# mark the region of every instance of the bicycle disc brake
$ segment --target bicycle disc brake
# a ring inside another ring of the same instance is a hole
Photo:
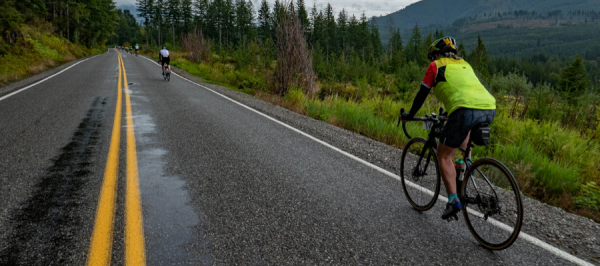
[[[423,177],[426,174],[424,170],[422,171],[421,171],[419,166],[415,166],[415,167],[412,173],[412,180],[416,182],[420,180],[422,176]]]

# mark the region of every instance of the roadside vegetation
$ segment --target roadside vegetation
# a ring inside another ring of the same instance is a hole
[[[116,15],[112,1],[102,0],[54,1],[41,0],[37,1],[3,0],[0,4],[0,62],[0,86],[41,72],[49,68],[89,55],[101,53],[105,51],[104,43],[113,30],[113,19]]]

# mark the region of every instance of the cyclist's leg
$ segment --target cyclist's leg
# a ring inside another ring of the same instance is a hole
[[[445,145],[439,142],[437,150],[438,160],[440,165],[440,169],[442,174],[442,178],[448,194],[452,194],[457,193],[456,182],[455,180],[456,176],[456,171],[454,165],[452,161],[453,157],[457,150],[457,148],[453,148]]]
[[[456,173],[452,160],[456,152],[460,146],[466,147],[470,130],[470,127],[465,123],[469,116],[471,116],[471,109],[459,109],[451,113],[442,131],[437,151],[440,168],[445,186],[449,195],[456,193],[456,181],[455,183]]]

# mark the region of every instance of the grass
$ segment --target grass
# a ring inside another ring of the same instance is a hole
[[[506,164],[517,178],[522,191],[528,195],[554,205],[570,210],[585,208],[589,210],[590,216],[600,222],[599,209],[600,205],[596,199],[600,198],[599,190],[591,189],[592,185],[584,186],[590,182],[599,183],[598,173],[600,165],[599,147],[596,141],[579,135],[577,131],[560,128],[557,122],[542,122],[530,120],[516,120],[509,118],[505,110],[500,107],[495,121],[492,125],[491,147],[477,147],[473,152],[473,158],[490,157],[498,159]],[[408,140],[399,127],[396,127],[397,115],[401,106],[407,107],[411,104],[386,98],[369,99],[360,103],[333,97],[323,100],[306,98],[302,102],[308,116],[342,127],[391,145],[402,148]],[[407,123],[407,130],[414,136],[428,136],[421,128],[421,123]],[[437,109],[437,103],[431,101],[424,109],[430,112]],[[572,200],[563,200],[568,197]]]
[[[473,158],[492,157],[505,163],[516,177],[522,191],[526,194],[545,202],[600,221],[600,190],[596,184],[600,184],[600,145],[597,138],[589,134],[582,135],[579,129],[565,127],[555,120],[517,119],[510,117],[512,102],[504,100],[505,96],[497,95],[499,107],[492,128],[491,145],[487,147],[476,147],[473,151]],[[272,68],[259,70],[251,66],[244,68],[237,68],[231,58],[213,55],[209,63],[192,63],[176,52],[172,58],[173,65],[211,83],[222,85],[232,89],[255,95],[260,98],[296,112],[349,130],[399,148],[403,147],[408,141],[401,128],[396,126],[400,109],[411,107],[413,95],[397,96],[386,89],[362,80],[352,83],[343,83],[332,81],[320,81],[316,86],[322,89],[315,95],[305,95],[300,88],[292,89],[283,97],[269,93],[267,81]],[[418,115],[436,112],[441,107],[434,97],[429,97]],[[427,133],[419,122],[407,123],[407,129],[411,135],[427,137]],[[407,86],[413,86],[415,93],[418,82],[412,82]]]
[[[20,30],[23,35],[17,41],[17,43],[0,56],[2,63],[0,67],[0,86],[37,74],[48,69],[67,62],[90,55],[102,53],[104,49],[103,47],[87,48],[83,46],[74,44],[63,38],[58,37],[50,32],[43,23],[39,25],[23,25]]]

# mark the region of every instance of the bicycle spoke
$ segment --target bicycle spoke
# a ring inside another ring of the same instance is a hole
[[[466,184],[465,192],[467,196],[465,204],[466,208],[464,214],[471,231],[478,241],[488,248],[497,249],[505,248],[514,242],[519,232],[522,221],[522,207],[518,187],[514,179],[501,164],[493,160],[490,160],[473,166],[475,170]],[[496,226],[492,222],[496,220],[503,223],[511,230]]]

